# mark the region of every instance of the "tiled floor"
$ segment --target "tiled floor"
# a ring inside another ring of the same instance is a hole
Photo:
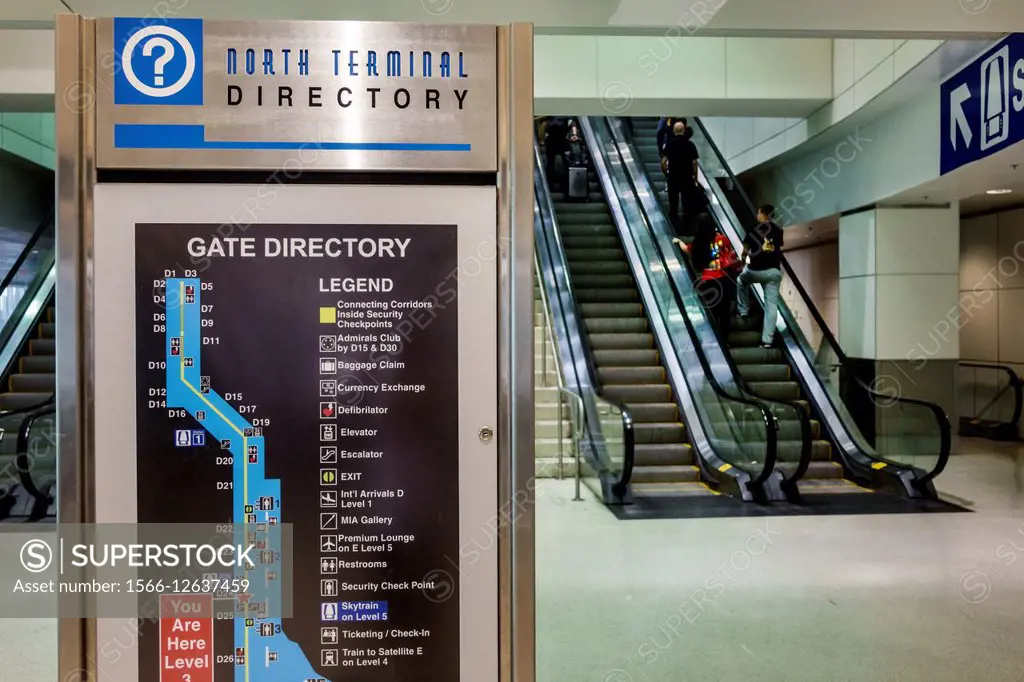
[[[943,496],[977,513],[875,516],[813,516],[650,521],[620,521],[591,498],[573,503],[572,481],[540,481],[537,491],[538,682],[670,682],[678,680],[819,682],[877,680],[1020,681],[1024,643],[1024,446],[965,440],[939,483]],[[56,682],[56,630],[54,621],[0,619],[0,681]]]
[[[938,486],[946,498],[975,511],[971,514],[745,518],[655,521],[619,521],[594,501],[572,502],[571,482],[545,482],[538,487],[537,584],[538,682],[629,682],[679,680],[829,681],[834,680],[1021,680],[1024,637],[1024,446],[964,441]]]

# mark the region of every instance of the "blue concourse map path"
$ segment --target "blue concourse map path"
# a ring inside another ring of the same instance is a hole
[[[259,524],[270,524],[272,516],[280,523],[283,509],[280,481],[265,476],[265,442],[263,436],[257,436],[254,427],[217,393],[202,374],[201,282],[196,278],[173,278],[166,281],[167,340],[166,351],[166,407],[185,409],[219,445],[233,457],[233,521],[237,532],[240,528],[244,537]],[[281,627],[281,618],[260,618],[258,609],[251,615],[244,601],[239,616],[234,619],[235,682],[302,682],[321,680],[297,644],[287,639]],[[274,552],[272,562],[258,566],[243,576],[251,580],[267,580],[280,572],[280,555]],[[271,597],[276,593],[272,588],[260,591]]]

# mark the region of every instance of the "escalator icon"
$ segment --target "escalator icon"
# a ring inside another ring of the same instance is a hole
[[[1004,45],[1001,49],[984,61],[981,66],[981,134],[980,149],[985,150],[1009,139],[1010,109],[1010,62],[1009,45]]]

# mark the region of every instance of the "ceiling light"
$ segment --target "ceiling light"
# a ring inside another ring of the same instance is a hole
[[[996,189],[988,190],[985,194],[992,195],[1003,195],[1007,194],[1012,193],[1013,190],[1004,188],[1002,189]]]

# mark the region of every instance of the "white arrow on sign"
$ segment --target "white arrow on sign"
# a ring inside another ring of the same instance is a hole
[[[972,139],[972,134],[967,117],[963,109],[963,105],[970,97],[970,87],[965,83],[950,93],[950,110],[951,114],[950,123],[950,140],[954,150],[957,150],[957,131],[960,131],[964,139],[966,147],[970,147]]]

